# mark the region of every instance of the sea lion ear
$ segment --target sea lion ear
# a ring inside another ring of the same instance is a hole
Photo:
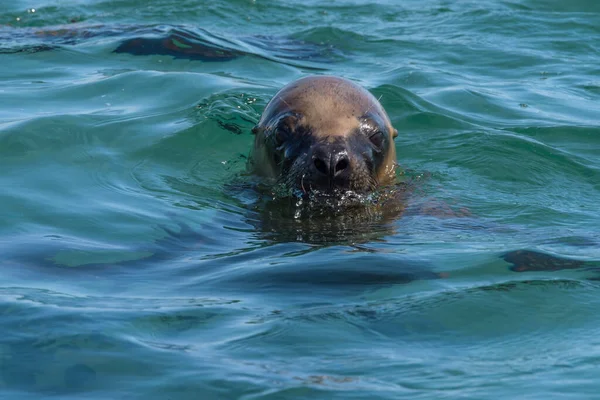
[[[262,131],[262,128],[258,125],[256,125],[252,128],[251,133],[255,135]]]
[[[397,129],[393,128],[392,129],[392,138],[394,138],[394,139],[398,136],[398,132]]]

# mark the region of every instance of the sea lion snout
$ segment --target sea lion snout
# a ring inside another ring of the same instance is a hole
[[[310,160],[310,164],[309,169],[312,173],[314,186],[322,188],[348,188],[349,184],[349,180],[352,173],[352,168],[349,155],[346,146],[342,144],[333,145],[327,144],[316,145],[313,150],[313,154]]]

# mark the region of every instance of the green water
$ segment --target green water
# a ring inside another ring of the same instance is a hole
[[[0,396],[8,399],[71,398],[126,399],[232,399],[595,398],[600,390],[599,287],[600,231],[600,3],[590,0],[378,1],[291,2],[254,0],[219,1],[45,0],[38,2],[0,0],[0,267]],[[310,74],[332,74],[355,80],[380,98],[399,134],[396,142],[399,164],[418,183],[405,214],[366,219],[351,216],[293,218],[252,188],[253,177],[243,174],[253,137],[250,131],[270,97],[287,82]],[[234,53],[230,60],[213,61],[157,54],[140,56],[113,52],[126,39],[184,28],[200,41]],[[589,262],[584,269],[513,272],[501,255],[522,248]],[[52,29],[61,24],[94,34],[66,37],[35,34],[33,28]]]

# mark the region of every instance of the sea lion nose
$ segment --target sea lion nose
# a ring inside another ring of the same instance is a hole
[[[346,149],[322,147],[318,149],[313,156],[313,163],[316,170],[319,174],[333,180],[334,178],[338,177],[348,170],[350,166],[349,158]]]

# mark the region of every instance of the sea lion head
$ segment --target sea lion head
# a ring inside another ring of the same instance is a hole
[[[296,189],[305,194],[316,192],[324,193],[353,191],[359,193],[372,191],[380,185],[391,182],[395,176],[396,156],[393,140],[397,134],[380,102],[369,92],[353,82],[342,78],[327,76],[314,76],[300,79],[285,86],[271,99],[254,129],[255,139],[252,158],[254,169],[258,174],[276,179],[291,189]]]

